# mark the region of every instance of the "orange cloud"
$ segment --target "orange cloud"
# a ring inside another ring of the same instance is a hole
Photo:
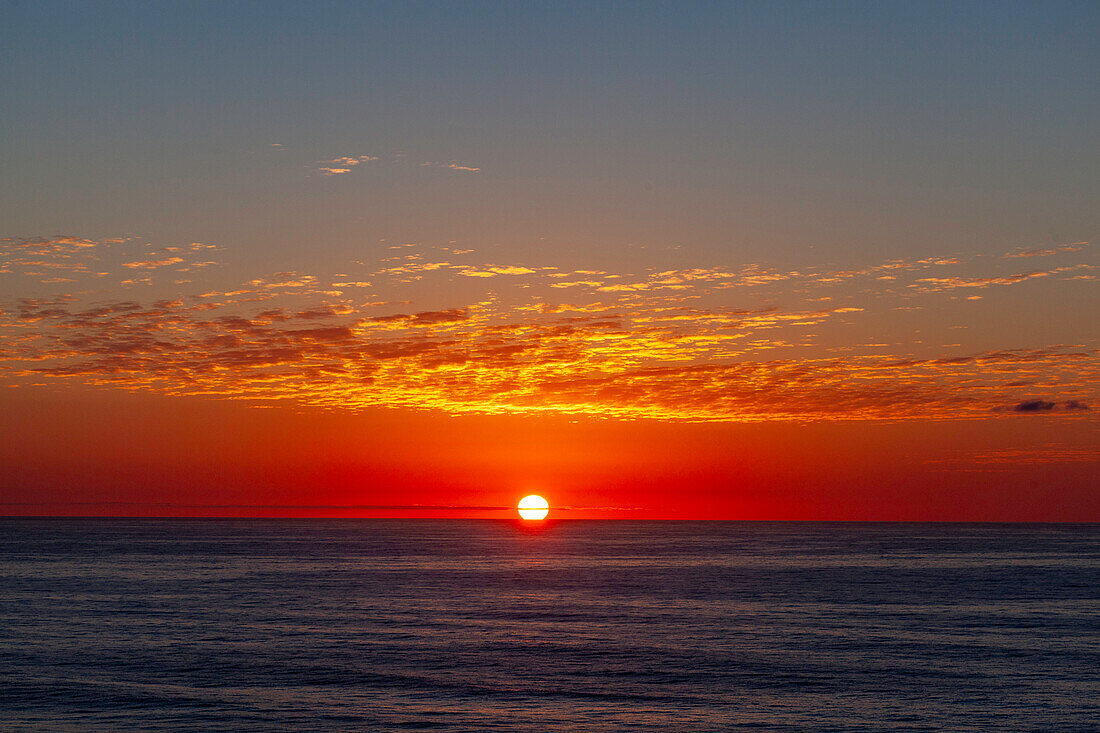
[[[1089,242],[1081,241],[1047,248],[1023,249],[1013,251],[1002,256],[1007,259],[1041,257],[1065,253],[1071,253],[1081,251]]]
[[[152,260],[128,262],[121,265],[124,267],[135,269],[152,269],[169,266],[181,263],[185,260],[179,257],[170,257],[159,260]]]
[[[0,316],[0,382],[14,384],[62,380],[173,394],[205,394],[262,403],[279,399],[346,411],[385,405],[455,412],[549,412],[663,420],[714,421],[955,418],[995,416],[1009,420],[1014,412],[996,408],[1035,399],[1064,405],[1095,403],[1100,383],[1100,353],[1088,346],[1001,350],[918,358],[865,335],[846,344],[816,345],[816,329],[862,322],[873,299],[792,296],[861,277],[868,287],[885,271],[899,277],[936,267],[958,267],[954,258],[895,261],[856,270],[777,272],[758,266],[654,269],[639,275],[525,264],[462,264],[428,261],[411,246],[413,251],[377,265],[360,263],[370,280],[286,271],[249,279],[238,287],[146,302],[90,290],[69,297],[16,299]],[[4,240],[22,265],[60,262],[99,249],[81,240],[53,239]],[[924,291],[1008,284],[1041,275],[1030,273],[1013,276],[920,278],[910,285]],[[741,288],[771,288],[766,304],[780,282],[792,283],[784,305],[733,308]],[[207,245],[162,248],[174,257],[125,262],[129,270],[200,265],[184,261]],[[376,281],[398,297],[365,302],[322,286],[366,288]],[[386,304],[410,301],[405,284],[428,277],[419,289],[440,299],[423,310]],[[1063,417],[1092,417],[1086,410],[1051,410]],[[553,301],[564,288],[573,295],[573,304]],[[383,307],[401,307],[398,313],[378,312]]]
[[[1043,382],[1052,400],[1093,399],[1100,376],[1100,355],[1094,350],[1017,350],[918,361],[887,356],[834,358],[804,357],[769,359],[750,358],[777,345],[771,338],[749,338],[763,330],[810,325],[857,309],[849,307],[809,312],[668,309],[568,315],[549,307],[546,313],[525,315],[484,305],[376,317],[329,307],[291,313],[272,308],[251,316],[229,312],[217,305],[159,301],[149,306],[127,300],[81,310],[70,308],[71,301],[26,301],[0,323],[8,346],[4,371],[9,377],[74,379],[122,388],[211,395],[258,400],[291,399],[314,405],[354,410],[376,404],[460,412],[558,412],[669,420],[783,420],[937,418],[987,415],[1019,394],[1019,383]],[[275,324],[319,318],[333,323],[308,329]]]

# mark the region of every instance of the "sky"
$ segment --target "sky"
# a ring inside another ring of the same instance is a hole
[[[1100,7],[1093,3],[546,3],[6,2],[0,13],[0,515],[153,516],[511,517],[520,496],[541,493],[557,518],[1022,521],[1100,521],[1100,256]]]

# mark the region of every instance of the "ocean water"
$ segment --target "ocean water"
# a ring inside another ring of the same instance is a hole
[[[529,532],[508,521],[414,520],[1,520],[0,525],[0,729],[7,731],[307,730],[312,731],[868,731],[895,730],[1100,731],[1100,525],[1012,525],[570,521]]]

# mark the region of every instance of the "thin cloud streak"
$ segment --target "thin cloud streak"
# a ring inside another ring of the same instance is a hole
[[[279,504],[257,503],[190,503],[168,502],[110,501],[61,502],[53,501],[31,502],[0,502],[0,507],[121,507],[174,510],[189,509],[269,511],[401,511],[405,512],[472,511],[515,512],[517,508],[513,506],[465,504]],[[600,505],[594,506],[569,505],[565,506],[555,505],[550,508],[553,513],[576,511],[643,511],[645,507]]]
[[[408,165],[407,156],[399,154],[384,157],[376,155],[360,155],[340,156],[317,162],[316,171],[327,177],[338,176],[350,173],[364,164],[379,162],[391,164],[403,164]],[[461,164],[454,161],[446,162],[439,162],[425,161],[415,165],[419,168],[429,168],[442,169],[466,173],[479,173],[482,169],[476,166]]]

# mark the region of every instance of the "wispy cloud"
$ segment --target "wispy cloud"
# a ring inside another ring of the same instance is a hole
[[[975,450],[958,451],[946,457],[928,460],[924,463],[958,469],[971,470],[1009,469],[1023,465],[1094,463],[1100,461],[1100,448],[1076,446],[1051,442],[1043,444],[993,450]]]
[[[1044,257],[1059,254],[1080,252],[1089,242],[1081,241],[1045,248],[1017,249],[1002,256],[1007,259],[1038,257]]]
[[[456,171],[473,172],[480,172],[482,168],[473,166],[461,165],[453,162],[445,164],[437,164],[441,167]]]
[[[327,176],[337,175],[350,172],[354,166],[358,166],[362,164],[379,160],[379,156],[367,155],[360,155],[358,156],[343,156],[320,162],[317,170]]]
[[[218,263],[199,260],[198,255],[218,249],[214,244],[194,243],[156,248],[131,237],[114,237],[97,240],[71,236],[56,236],[52,237],[10,238],[0,239],[0,275],[13,275],[29,278],[39,278],[41,284],[75,283],[82,279],[101,278],[112,275],[112,270],[119,266],[128,270],[153,270],[165,268],[175,272],[184,272]]]
[[[1092,265],[1083,264],[1081,265],[1056,268],[1049,270],[1034,271],[1003,276],[980,278],[953,277],[931,278],[923,278],[919,279],[909,287],[918,289],[925,292],[933,292],[961,288],[987,288],[993,286],[1000,286],[1011,285],[1035,279],[1048,277],[1076,270],[1087,269],[1094,269]]]
[[[184,260],[179,257],[169,257],[164,259],[156,260],[135,261],[122,263],[123,267],[135,269],[154,269],[182,263]]]
[[[387,163],[391,165],[406,166],[412,165],[404,154],[395,154],[386,156],[368,155],[340,156],[317,162],[316,170],[325,176],[335,176],[350,173],[357,167],[367,163],[379,161]],[[454,161],[442,162],[425,161],[415,165],[420,168],[444,169],[464,173],[477,173],[481,171],[480,167],[459,163]]]
[[[156,510],[191,510],[230,511],[248,510],[252,512],[283,511],[368,512],[398,511],[407,512],[472,511],[514,512],[516,507],[508,506],[468,504],[271,504],[151,502],[127,501],[68,502],[0,502],[0,506],[16,507],[27,506],[44,506],[93,507]],[[574,507],[555,507],[555,511],[569,510]]]

